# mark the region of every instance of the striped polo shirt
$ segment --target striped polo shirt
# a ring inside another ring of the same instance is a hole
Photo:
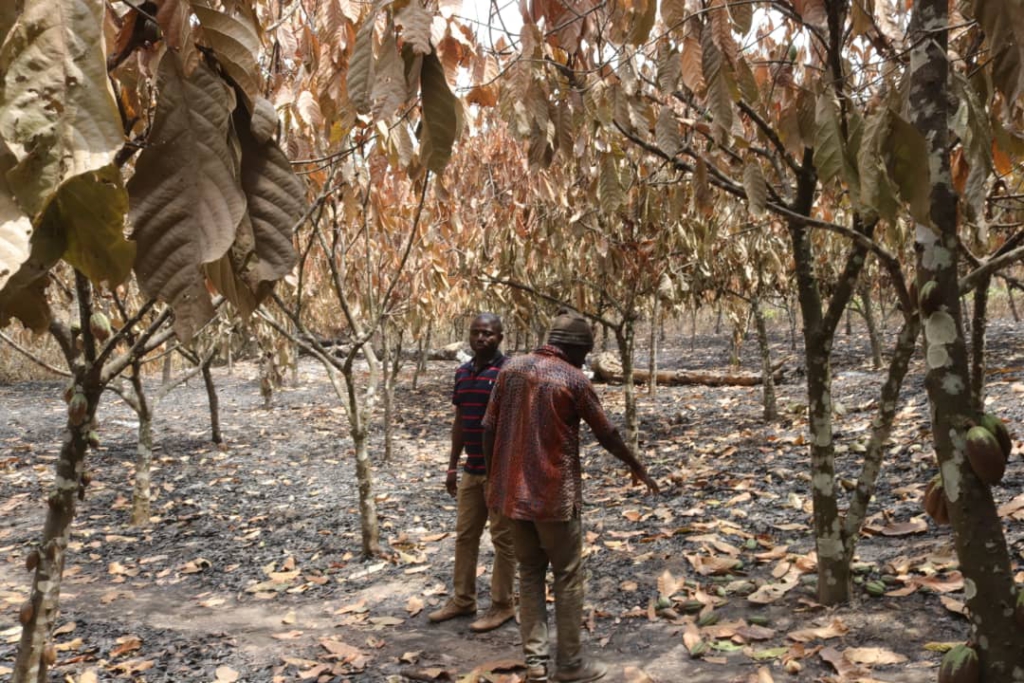
[[[482,420],[486,412],[492,388],[506,359],[504,355],[499,352],[477,373],[472,359],[456,370],[452,403],[460,409],[462,418],[463,443],[466,456],[464,470],[468,474],[482,475],[486,473],[483,451],[483,431]]]

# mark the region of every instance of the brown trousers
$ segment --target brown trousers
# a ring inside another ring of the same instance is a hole
[[[516,558],[519,562],[520,582],[520,626],[525,658],[528,666],[547,665],[549,656],[546,598],[546,571],[550,564],[554,577],[555,617],[557,632],[557,648],[556,661],[558,670],[574,668],[582,664],[581,634],[584,594],[584,572],[581,559],[582,544],[581,521],[579,517],[566,522],[535,522],[512,519]]]
[[[481,535],[486,525],[490,520],[490,532],[495,554],[491,582],[491,603],[493,607],[508,608],[513,606],[513,588],[516,567],[510,520],[497,513],[488,511],[485,496],[486,477],[462,472],[458,487],[454,579],[454,602],[458,608],[477,608],[477,569]]]

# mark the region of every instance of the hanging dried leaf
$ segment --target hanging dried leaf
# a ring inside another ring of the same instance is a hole
[[[683,141],[679,129],[679,125],[670,107],[664,106],[659,114],[655,129],[656,140],[659,148],[666,153],[674,156],[683,147]]]
[[[1003,0],[976,0],[975,14],[984,31],[991,50],[993,80],[996,86],[1004,95],[1008,102],[1015,102],[1024,87],[1024,7],[1020,2]]]
[[[203,30],[203,42],[213,49],[217,56],[219,62],[225,71],[245,95],[247,106],[251,107],[253,100],[260,95],[260,72],[257,58],[260,48],[260,43],[255,17],[250,14],[243,3],[236,4],[232,12],[221,12],[205,4],[209,0],[196,0],[192,6]]]
[[[200,55],[196,47],[191,20],[192,12],[189,0],[155,0],[157,5],[157,12],[155,17],[169,48],[179,53],[186,75],[190,75],[198,63]]]
[[[393,30],[386,30],[384,39],[380,47],[375,76],[372,88],[372,105],[373,115],[376,120],[386,119],[392,116],[396,110],[405,103],[407,96],[404,63],[399,53]]]
[[[824,184],[840,175],[843,167],[843,141],[839,125],[837,108],[831,89],[825,89],[818,97],[817,101],[815,119],[814,148],[814,162],[819,180]]]
[[[28,258],[30,253],[30,239],[32,232],[32,224],[29,218],[16,203],[10,193],[5,177],[6,172],[17,163],[4,144],[0,139],[0,291],[2,291],[8,280]]]
[[[374,42],[375,10],[364,18],[363,23],[357,32],[347,74],[347,89],[350,102],[358,113],[365,114],[369,112],[371,107],[371,90],[374,73]]]
[[[449,88],[442,66],[435,53],[423,56],[422,67],[420,77],[422,93],[422,110],[421,161],[430,170],[438,174],[442,173],[451,155],[458,128],[459,110],[460,104]]]
[[[138,249],[135,269],[142,291],[171,304],[175,308],[176,326],[188,339],[191,325],[204,322],[204,316],[212,312],[199,269],[200,264],[217,260],[230,248],[247,203],[235,175],[237,161],[227,143],[229,118],[235,102],[231,92],[212,70],[201,63],[187,80],[184,76],[179,58],[168,52],[159,64],[158,81],[160,96],[149,143],[137,160],[135,174],[127,184],[131,202],[130,216]]]
[[[683,43],[681,62],[681,75],[684,83],[693,93],[703,94],[705,86],[703,71],[703,57],[699,30],[697,22],[687,22],[686,27],[686,33]]]
[[[625,199],[625,193],[622,187],[615,158],[609,154],[605,154],[602,159],[598,187],[598,198],[602,211],[609,216],[614,215]]]
[[[431,53],[431,30],[433,18],[419,0],[412,0],[398,12],[395,18],[395,23],[402,28],[402,37],[405,42],[410,45],[414,52],[425,55]]]
[[[745,163],[743,175],[743,184],[746,192],[749,212],[756,217],[763,215],[767,205],[767,184],[757,159],[751,155]]]
[[[111,163],[124,142],[119,113],[107,75],[103,32],[104,3],[100,0],[25,0],[23,12],[0,49],[0,134],[18,164],[6,173],[9,188],[30,218],[37,216],[61,184],[74,176],[103,168]]]

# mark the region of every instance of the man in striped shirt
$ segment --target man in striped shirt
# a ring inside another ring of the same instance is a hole
[[[483,616],[469,625],[473,632],[484,632],[497,628],[514,617],[513,585],[515,572],[515,558],[509,521],[499,514],[488,511],[485,496],[486,472],[482,445],[483,431],[482,420],[486,412],[492,388],[506,359],[498,349],[503,338],[501,318],[491,313],[481,313],[474,318],[470,328],[470,345],[475,357],[456,370],[453,397],[456,412],[452,427],[450,457],[446,480],[446,489],[450,495],[457,498],[457,516],[454,578],[454,596],[440,609],[427,615],[431,622],[439,622],[460,616],[475,615],[477,611],[476,590],[477,565],[481,535],[489,518],[495,554],[491,585],[491,606]],[[458,477],[458,465],[463,449],[466,455],[461,482]]]

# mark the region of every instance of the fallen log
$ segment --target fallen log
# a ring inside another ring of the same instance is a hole
[[[742,371],[730,372],[671,370],[661,370],[656,373],[657,384],[663,386],[701,385],[706,386],[754,386],[762,383],[762,374]],[[608,351],[595,355],[590,364],[596,382],[622,382],[624,378],[621,364],[616,354]],[[776,383],[780,383],[784,380],[785,366],[790,357],[786,357],[773,364],[773,378]],[[634,384],[647,384],[650,374],[648,370],[635,369],[633,374]]]

